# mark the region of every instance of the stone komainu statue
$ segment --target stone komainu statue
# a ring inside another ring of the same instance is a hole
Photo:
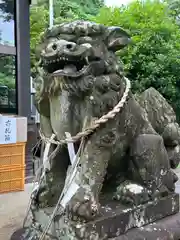
[[[173,111],[164,98],[155,89],[150,89],[135,99],[130,90],[122,108],[113,117],[96,128],[86,136],[77,139],[74,144],[76,153],[80,149],[77,170],[78,174],[74,176],[72,183],[75,189],[73,196],[66,201],[65,212],[66,220],[63,224],[56,213],[56,220],[61,223],[54,231],[49,229],[49,234],[61,239],[66,235],[67,239],[101,239],[100,237],[92,238],[92,233],[87,236],[83,235],[83,230],[79,236],[72,226],[76,226],[80,223],[86,223],[94,219],[98,216],[101,203],[106,199],[113,199],[124,206],[136,206],[157,200],[174,193],[177,176],[172,172],[171,167],[176,167],[179,162],[179,128]],[[37,67],[38,73],[36,81],[36,105],[40,114],[41,128],[42,135],[49,140],[54,133],[57,141],[62,142],[66,137],[67,132],[74,136],[78,133],[84,131],[95,124],[96,120],[111,111],[122,99],[127,88],[121,64],[116,56],[115,52],[125,47],[130,41],[129,35],[119,27],[109,27],[91,22],[81,21],[75,21],[55,26],[44,34],[39,50],[39,62]],[[68,173],[71,169],[70,159],[66,143],[62,144],[54,155],[50,153],[49,166],[44,168],[42,180],[34,194],[31,208],[33,213],[34,222],[39,224],[36,230],[37,237],[39,229],[44,229],[44,219],[48,211],[54,209],[64,188]],[[55,149],[56,145],[52,143],[51,152]]]

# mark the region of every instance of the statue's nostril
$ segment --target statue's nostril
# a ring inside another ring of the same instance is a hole
[[[53,44],[52,47],[53,50],[56,50],[57,49],[57,45],[55,44]]]

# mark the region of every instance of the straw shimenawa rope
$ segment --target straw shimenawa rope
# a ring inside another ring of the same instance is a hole
[[[131,87],[131,83],[130,83],[129,79],[125,78],[126,82],[126,88],[122,98],[121,99],[117,105],[110,111],[105,115],[104,115],[100,118],[99,119],[94,121],[93,125],[81,132],[77,133],[77,135],[73,136],[69,139],[59,140],[60,141],[50,140],[50,139],[45,137],[41,131],[40,130],[40,135],[43,140],[47,142],[49,142],[53,144],[60,145],[66,144],[72,142],[70,143],[74,142],[73,143],[81,139],[82,138],[87,136],[94,132],[101,124],[106,123],[109,119],[113,119],[116,115],[116,114],[120,112],[126,101]]]

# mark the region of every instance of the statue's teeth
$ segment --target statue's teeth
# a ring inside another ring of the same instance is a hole
[[[88,57],[85,57],[85,59],[87,63],[88,65],[89,63]]]

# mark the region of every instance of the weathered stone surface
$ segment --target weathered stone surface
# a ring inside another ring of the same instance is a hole
[[[158,91],[151,87],[152,88],[150,88],[146,90],[136,98],[139,103],[143,108],[147,116],[153,127],[159,135],[160,134],[163,138],[164,142],[168,155],[171,167],[174,169],[179,165],[180,161],[180,129],[179,125],[176,121],[176,115],[173,109],[166,100]]]
[[[94,220],[88,223],[82,225],[76,226],[76,231],[77,235],[74,239],[82,240],[85,239],[91,239],[92,233],[96,236],[98,240],[105,239],[112,239],[114,236],[116,240],[125,239],[131,239],[127,236],[132,236],[131,230],[129,234],[127,230],[134,228],[138,228],[141,230],[133,230],[140,232],[135,236],[134,235],[132,239],[140,239],[136,237],[140,235],[146,237],[150,237],[144,239],[148,239],[151,237],[160,235],[161,236],[167,237],[169,233],[164,227],[157,225],[148,225],[149,224],[157,221],[165,217],[175,214],[179,212],[179,194],[173,194],[173,195],[165,197],[156,201],[147,203],[147,204],[136,207],[128,208],[117,203],[112,201],[105,205],[101,207],[99,216]],[[49,219],[50,213],[52,213],[52,209],[48,209],[43,213],[39,213],[42,219],[36,219],[43,224],[43,219],[45,225],[47,224]],[[57,228],[55,234],[54,232],[54,236],[49,235],[50,239],[56,239],[58,230]],[[53,220],[52,228],[56,227],[55,226],[55,222]],[[16,240],[15,236],[11,240]],[[42,233],[43,228],[39,233]],[[173,230],[172,234],[176,233]],[[60,237],[59,240],[64,239]],[[180,225],[180,219],[179,221],[179,227]],[[66,239],[72,239],[67,237]],[[57,212],[56,219],[58,216]],[[119,238],[115,237],[122,236]],[[33,240],[36,239],[34,236]],[[143,226],[147,224],[148,226]],[[154,237],[150,239],[155,239]],[[122,234],[127,233],[124,235]]]
[[[163,96],[155,89],[152,87],[146,90],[137,97],[137,99],[140,104],[145,110],[150,121],[154,129],[160,134],[162,134],[163,133],[165,128],[169,123],[173,123],[176,122],[176,115],[173,109]]]
[[[33,215],[33,222],[29,227],[25,239],[39,239],[52,217],[47,211],[56,209],[52,221],[47,230],[46,239],[75,240],[81,239],[86,240],[100,240],[99,232],[94,231],[94,227],[107,229],[108,237],[115,236],[111,233],[122,233],[126,230],[141,223],[141,219],[137,222],[139,207],[145,207],[145,217],[143,224],[177,212],[178,208],[177,196],[173,195],[177,178],[171,170],[172,162],[177,165],[179,152],[175,119],[170,116],[169,107],[160,94],[154,108],[149,112],[142,108],[131,92],[128,90],[121,66],[115,52],[126,46],[130,39],[127,33],[119,27],[107,27],[99,24],[83,21],[76,21],[69,23],[65,23],[55,27],[45,33],[40,52],[40,60],[37,67],[36,91],[36,104],[41,117],[41,130],[45,138],[54,137],[61,144],[66,137],[65,133],[68,132],[73,136],[92,127],[95,121],[105,115],[125,98],[125,103],[119,112],[115,107],[116,114],[110,116],[107,122],[101,124],[97,129],[88,133],[85,138],[81,137],[75,143],[75,150],[78,155],[76,165],[71,165],[69,155],[66,146],[58,147],[55,152],[55,144],[51,144],[48,161],[44,165],[40,183],[33,193],[32,198],[31,211]],[[98,218],[99,214],[102,210],[101,195],[106,199],[110,196],[109,203],[113,197],[119,215],[112,215],[114,211],[111,207],[110,212],[104,212],[104,217]],[[156,117],[161,131],[157,131],[151,115]],[[63,215],[59,213],[60,206],[64,206]],[[88,231],[81,226],[85,224],[89,227]],[[168,106],[164,112],[163,105]],[[128,91],[127,98],[123,93]],[[114,222],[118,218],[118,225]],[[158,205],[152,205],[156,201]]]
[[[11,240],[23,240],[23,234],[25,233],[25,229],[21,229],[23,228],[19,229],[15,232],[13,234],[10,239]]]
[[[178,213],[174,215],[169,217],[164,218],[160,220],[139,228],[134,228],[130,230],[125,234],[123,234],[120,236],[114,238],[110,238],[107,240],[158,240],[179,240],[180,238],[180,213]],[[19,230],[13,234],[10,240],[23,240],[22,235],[23,229]]]
[[[179,240],[180,238],[180,213],[177,214],[166,218],[143,227],[133,229],[122,235],[118,237],[109,239],[110,240]]]
[[[110,238],[116,237],[126,232],[130,229],[136,227],[141,227],[148,224],[161,219],[168,216],[179,212],[179,194],[174,194],[171,196],[165,197],[154,202],[150,202],[144,205],[141,205],[137,207],[131,208],[126,208],[121,205],[118,206],[116,203],[111,203],[101,208],[101,217],[97,218],[97,220],[87,223],[84,230],[85,234],[91,233],[93,231],[98,233],[98,239],[105,239],[105,237]],[[85,236],[78,239],[86,239],[86,234]]]

